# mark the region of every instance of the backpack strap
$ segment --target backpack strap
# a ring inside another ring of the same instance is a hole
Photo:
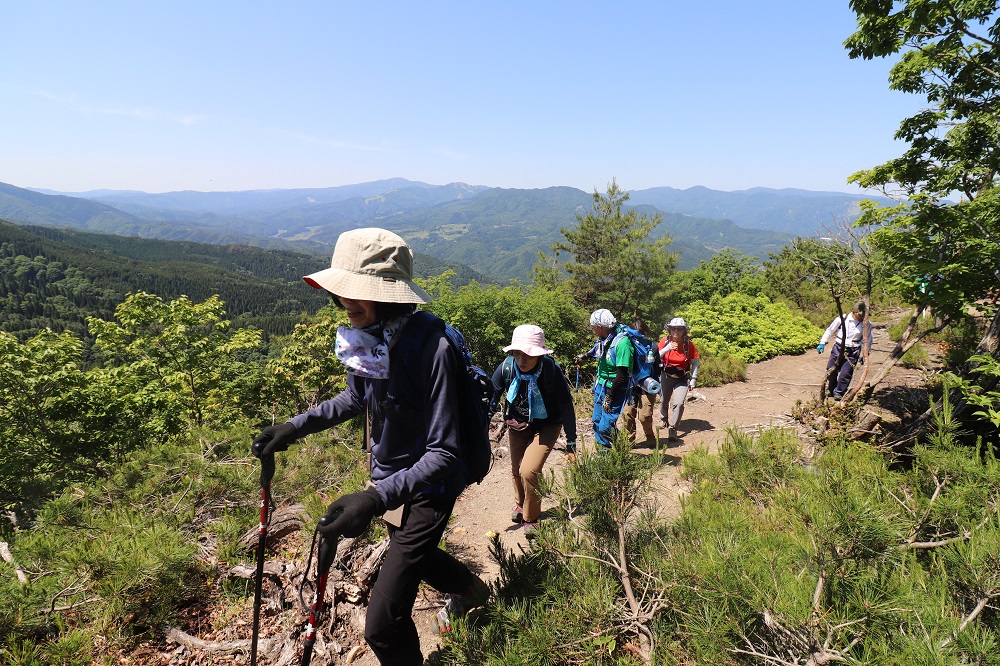
[[[443,329],[444,324],[443,320],[428,312],[417,310],[411,317],[405,328],[400,334],[399,340],[395,346],[395,351],[403,354],[403,366],[409,368],[411,359],[417,357],[424,346],[432,330],[436,328]]]
[[[503,362],[502,371],[502,376],[509,387],[514,375],[514,356],[508,355]]]
[[[605,351],[606,353],[609,349],[613,348],[617,349],[617,346],[623,338],[628,340],[631,345],[631,340],[627,330],[623,329],[614,336]],[[634,344],[633,346],[633,352],[634,350]]]

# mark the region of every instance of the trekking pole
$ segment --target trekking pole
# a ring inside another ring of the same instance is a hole
[[[252,629],[250,666],[256,666],[261,605],[263,574],[267,531],[269,524],[272,505],[271,490],[271,480],[275,472],[275,465],[274,454],[261,456],[261,499],[256,560],[256,569]]]
[[[317,559],[317,579],[313,602],[309,609],[309,619],[305,636],[301,666],[309,666],[318,628],[322,618],[323,605],[328,576],[337,549],[338,541],[337,537],[325,537],[319,532],[319,528],[326,525],[329,521],[327,515],[320,518],[314,537],[319,534],[319,549]],[[309,552],[311,559],[312,547]],[[309,568],[307,563],[306,574]]]

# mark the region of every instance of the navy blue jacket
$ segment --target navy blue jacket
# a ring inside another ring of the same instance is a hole
[[[301,436],[321,431],[364,412],[366,398],[371,410],[371,477],[386,508],[392,511],[420,493],[438,492],[457,497],[466,486],[460,455],[458,401],[454,379],[460,363],[445,337],[443,324],[431,331],[416,358],[404,359],[405,354],[396,344],[390,352],[389,379],[370,379],[348,374],[346,389],[337,396],[290,420]],[[406,336],[409,325],[399,335]]]
[[[544,419],[536,419],[528,425],[536,432],[544,427],[561,423],[568,442],[575,442],[577,437],[576,420],[572,395],[566,378],[557,362],[548,355],[540,357],[542,367],[537,382],[548,416]],[[505,362],[499,364],[491,377],[498,399],[506,395],[511,382],[502,375]],[[527,389],[527,382],[522,382],[519,387],[519,397],[523,399]],[[527,418],[526,414],[520,414],[521,418]],[[515,374],[512,367],[512,379]]]

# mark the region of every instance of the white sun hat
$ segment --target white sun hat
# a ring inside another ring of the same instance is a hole
[[[516,327],[512,334],[511,344],[502,350],[508,352],[515,350],[520,351],[530,356],[540,356],[552,354],[553,350],[545,347],[545,339],[543,329],[535,325],[527,324]]]

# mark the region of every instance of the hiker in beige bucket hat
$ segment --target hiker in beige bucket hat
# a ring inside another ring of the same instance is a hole
[[[415,306],[431,299],[413,280],[413,258],[410,248],[400,236],[385,229],[365,228],[344,232],[338,239],[329,268],[302,278],[311,286],[328,291],[345,310],[351,325],[338,327],[335,353],[347,369],[346,389],[337,396],[283,423],[265,427],[253,443],[252,454],[262,458],[287,449],[298,438],[327,429],[362,414],[366,415],[366,446],[370,451],[371,484],[367,489],[341,496],[330,505],[321,532],[327,537],[356,537],[364,533],[375,516],[384,516],[391,542],[370,597],[365,620],[365,638],[381,664],[423,663],[420,646],[411,611],[421,581],[450,596],[445,612],[457,616],[486,601],[490,589],[460,561],[438,547],[456,501],[467,482],[459,434],[457,374],[465,369],[445,337],[444,322],[431,313],[417,311]]]
[[[339,237],[333,253],[330,268],[306,276],[302,279],[313,288],[324,289],[342,298],[390,303],[426,303],[430,301],[428,294],[413,282],[413,261],[411,249],[401,237],[388,230],[376,228],[362,228],[345,232]]]

